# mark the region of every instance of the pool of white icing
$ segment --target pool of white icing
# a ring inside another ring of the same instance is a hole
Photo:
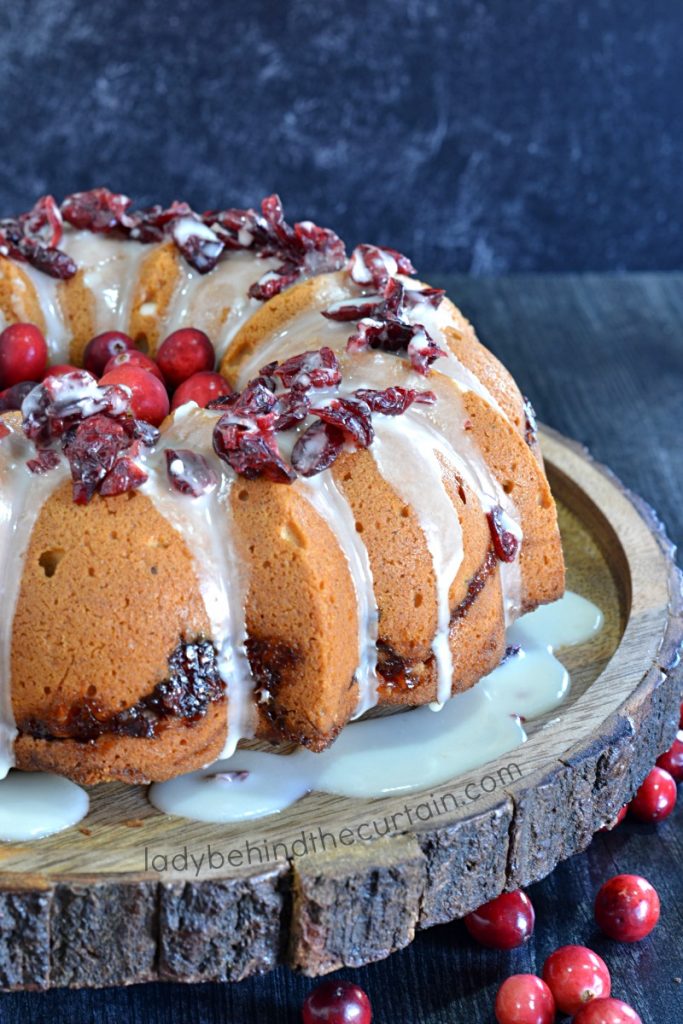
[[[570,679],[566,669],[553,653],[557,648],[586,642],[601,629],[603,618],[598,607],[571,591],[561,599],[524,616],[506,631],[510,652],[503,663],[474,687],[446,702],[438,713],[426,706],[406,713],[351,723],[329,749],[318,755],[302,749],[288,756],[244,749],[199,771],[150,787],[150,802],[162,812],[195,820],[219,823],[247,821],[281,812],[313,790],[348,797],[370,798],[434,787],[516,748],[527,740],[524,723],[558,708],[569,693]]]

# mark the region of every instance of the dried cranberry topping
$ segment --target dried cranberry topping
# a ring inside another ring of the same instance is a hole
[[[38,475],[42,475],[57,467],[61,461],[61,457],[58,452],[48,449],[39,450],[35,458],[28,460],[26,465],[30,472]]]
[[[186,449],[172,449],[168,448],[165,452],[169,481],[174,488],[181,493],[197,497],[209,493],[215,489],[218,483],[218,477],[203,455]]]
[[[519,541],[515,534],[506,528],[506,518],[505,514],[500,506],[495,506],[487,515],[491,535],[495,552],[498,559],[504,562],[512,562],[516,557],[519,545]]]
[[[125,195],[113,193],[108,188],[100,187],[88,191],[75,193],[67,197],[62,203],[61,212],[65,220],[76,228],[97,233],[109,233],[122,226],[122,219],[133,201]]]
[[[77,371],[69,374],[48,377],[39,385],[32,388],[22,404],[22,410],[24,418],[23,427],[26,436],[40,446],[46,446],[63,435],[70,427],[87,417],[101,413],[116,418],[129,415],[130,399],[128,393],[118,386],[100,388],[92,375],[86,371]]]
[[[308,477],[318,474],[331,466],[343,450],[346,438],[343,429],[318,419],[299,437],[292,452],[292,464],[295,470],[303,476]]]
[[[349,262],[349,273],[354,282],[364,287],[371,285],[380,290],[386,286],[389,280],[397,274],[413,275],[415,271],[409,259],[393,249],[382,248],[372,245],[363,244],[356,247],[352,253]]]
[[[368,448],[374,438],[374,431],[371,420],[371,410],[369,405],[360,398],[335,398],[327,405],[320,408],[313,408],[311,411],[317,414],[323,422],[339,428],[346,435],[346,439],[356,443],[359,447]]]
[[[430,405],[436,403],[436,395],[431,391],[419,391],[395,386],[383,390],[361,389],[354,390],[354,395],[365,402],[370,408],[373,413],[393,416],[403,414],[413,403],[426,404]]]
[[[83,370],[68,374],[48,377],[31,391],[22,405],[24,432],[39,448],[35,471],[44,471],[49,467],[55,452],[47,450],[49,446],[59,441],[71,469],[74,502],[81,504],[87,503],[97,491],[103,496],[110,496],[138,488],[147,478],[147,473],[134,461],[141,453],[142,446],[151,446],[158,440],[158,431],[148,423],[134,419],[131,412],[131,400],[126,390],[116,385],[99,387],[92,375]],[[157,384],[156,378],[146,375]]]
[[[438,347],[421,324],[411,324],[396,318],[388,317],[382,320],[371,318],[365,318],[358,322],[355,333],[350,337],[347,346],[347,351],[358,352],[371,348],[389,352],[407,351],[414,370],[424,375],[428,373],[431,364],[446,353]]]
[[[250,479],[261,477],[280,483],[290,483],[296,477],[292,470],[284,461],[279,451],[273,427],[274,415],[269,411],[263,414],[250,414],[242,412],[239,408],[240,395],[233,407],[219,419],[214,429],[213,444],[215,452],[230,465],[236,473]],[[275,396],[271,396],[274,405]]]
[[[290,429],[306,419],[310,411],[311,403],[305,391],[295,387],[279,396],[274,407],[275,416],[274,427],[275,431],[282,431]]]
[[[51,276],[62,279],[66,279],[75,275],[77,267],[71,258],[56,248],[62,237],[62,217],[55,201],[51,196],[45,196],[38,200],[31,210],[17,217],[0,220],[0,254],[10,257],[19,261],[27,262]]]
[[[210,228],[194,217],[185,217],[175,221],[171,228],[171,234],[178,249],[189,264],[201,274],[207,273],[214,269],[225,248],[224,244]]]
[[[81,421],[77,426],[72,427],[64,439],[64,450],[70,465],[73,483],[73,497],[76,504],[87,504],[103,483],[108,474],[113,471],[118,457],[131,446],[131,438],[123,424],[104,415],[98,414]],[[124,469],[124,473],[130,468],[126,465]]]
[[[324,347],[318,350],[307,351],[299,354],[274,367],[271,364],[263,370],[269,370],[272,375],[278,377],[286,387],[311,388],[333,387],[340,383],[342,378],[339,363],[335,354],[330,348]]]

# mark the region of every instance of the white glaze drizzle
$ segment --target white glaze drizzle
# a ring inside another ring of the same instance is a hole
[[[350,724],[327,751],[317,755],[302,749],[289,756],[244,750],[203,770],[151,787],[148,799],[162,812],[202,821],[239,822],[281,812],[312,790],[355,798],[374,798],[436,787],[515,749],[528,738],[520,717],[528,720],[555,710],[566,697],[571,683],[566,668],[551,654],[555,647],[584,642],[596,635],[602,625],[602,614],[593,604],[578,595],[568,592],[561,600],[523,617],[508,633],[509,643],[523,642],[523,648],[468,691],[451,699],[437,718],[425,708]]]
[[[353,718],[359,717],[376,704],[379,682],[377,674],[377,647],[379,615],[374,592],[373,578],[367,550],[358,533],[351,507],[329,471],[306,480],[300,477],[295,484],[303,493],[319,514],[333,529],[348,565],[355,592],[358,620],[358,636],[359,660],[356,674],[359,696]]]
[[[67,779],[53,774],[12,771],[0,783],[0,842],[25,842],[39,839],[61,832],[82,820],[89,811],[89,797],[84,789]]]
[[[163,336],[181,328],[190,326],[204,330],[209,336],[214,346],[219,363],[231,340],[239,329],[263,304],[248,295],[249,287],[258,280],[264,271],[277,265],[277,261],[272,259],[261,259],[251,252],[236,251],[227,253],[211,273],[202,275],[181,261],[181,277],[164,320]],[[227,310],[225,318],[220,315]]]
[[[68,469],[65,459],[59,467],[41,475],[32,475],[25,463],[36,454],[32,443],[21,432],[13,431],[7,436],[0,438],[0,608],[2,612],[0,619],[0,779],[4,778],[14,762],[13,747],[17,733],[12,706],[11,661],[14,618],[23,572],[24,562],[34,524],[47,498],[68,476]]]
[[[228,703],[228,730],[223,756],[230,756],[240,739],[254,735],[253,682],[246,650],[246,605],[247,583],[245,569],[237,552],[230,498],[235,477],[231,469],[216,456],[210,446],[213,426],[221,414],[197,408],[196,403],[188,403],[176,411],[155,452],[147,458],[145,465],[150,477],[141,490],[182,537],[194,559],[201,593],[211,627],[211,639],[218,650],[218,667],[226,688]],[[164,449],[186,447],[199,452],[206,458],[218,477],[219,485],[213,492],[196,498],[178,493],[168,481]]]

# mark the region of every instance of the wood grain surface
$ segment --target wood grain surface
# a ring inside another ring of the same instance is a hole
[[[544,419],[583,440],[664,514],[670,534],[679,541],[683,535],[683,458],[680,442],[681,395],[683,386],[683,277],[649,275],[623,278],[522,278],[493,281],[447,280],[449,290],[476,321],[481,334],[512,368]],[[510,971],[538,969],[545,955],[560,942],[587,941],[609,959],[616,991],[637,1005],[645,1024],[679,1019],[681,963],[674,940],[680,932],[683,895],[678,868],[681,852],[677,815],[658,830],[629,823],[594,840],[586,854],[563,863],[546,881],[530,889],[539,916],[536,938],[525,949],[504,955],[482,950],[467,940],[461,925],[448,925],[419,933],[415,944],[376,966],[345,973],[363,984],[372,996],[377,1021],[444,1022],[489,1020],[495,985]],[[272,974],[233,986],[142,986],[135,989],[7,995],[0,1004],[0,1018],[10,1021],[46,1019],[160,1021],[298,1021],[298,1005],[310,983],[280,968]],[[663,920],[653,937],[637,947],[620,948],[594,934],[590,901],[599,883],[616,870],[641,870],[658,886],[664,902]],[[12,919],[18,932],[41,931],[51,899],[37,891],[28,914],[7,892],[2,917]],[[430,837],[419,850],[447,880],[449,848]],[[448,884],[436,885],[428,923],[440,918],[438,894],[448,893]],[[488,851],[498,823],[492,811],[481,842]],[[260,897],[252,891],[245,898],[245,905]],[[174,913],[182,912],[183,898],[177,898]],[[49,920],[42,941],[49,936]]]

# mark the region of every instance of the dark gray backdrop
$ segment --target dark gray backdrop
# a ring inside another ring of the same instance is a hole
[[[406,250],[424,271],[491,273],[522,270],[671,269],[683,266],[681,248],[683,157],[683,3],[677,0],[395,0],[224,0],[103,0],[0,0],[0,211],[18,212],[44,191],[63,193],[103,182],[145,201],[185,198],[200,207],[252,204],[270,190],[279,190],[292,217],[310,216],[337,228],[349,242],[374,240]]]

